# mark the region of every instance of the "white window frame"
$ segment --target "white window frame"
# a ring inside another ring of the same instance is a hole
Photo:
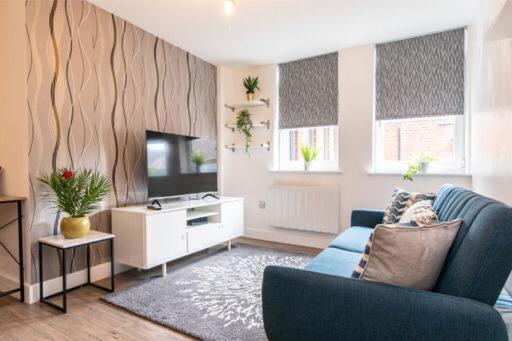
[[[304,162],[301,157],[300,159],[295,161],[287,161],[282,158],[283,150],[290,149],[290,141],[288,132],[298,129],[319,128],[325,128],[330,127],[334,128],[333,144],[335,159],[331,162],[321,160],[314,161],[311,165],[311,171],[339,171],[339,125],[331,125],[329,126],[309,127],[285,129],[277,129],[276,138],[277,143],[275,163],[273,164],[277,165],[276,170],[289,171],[300,171],[304,170]]]
[[[466,147],[467,143],[466,132],[466,115],[458,115],[455,122],[454,147],[454,161],[437,161],[430,164],[429,173],[466,173],[466,166],[467,152]],[[377,121],[374,115],[373,142],[373,156],[374,172],[402,172],[406,170],[408,166],[408,161],[394,161],[384,160],[383,129],[384,122],[398,122],[403,120],[397,119],[398,120]],[[431,117],[432,121],[437,117]]]

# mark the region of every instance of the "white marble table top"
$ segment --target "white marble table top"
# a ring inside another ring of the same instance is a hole
[[[64,249],[97,242],[114,238],[115,236],[112,234],[91,230],[88,235],[80,238],[68,239],[62,235],[58,235],[45,237],[39,239],[39,242],[59,248]]]

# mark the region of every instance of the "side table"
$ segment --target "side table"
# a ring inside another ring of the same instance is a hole
[[[39,271],[40,301],[53,307],[64,313],[67,313],[67,292],[88,285],[110,292],[114,292],[115,288],[114,277],[114,235],[106,233],[91,230],[87,236],[81,238],[67,239],[62,235],[50,236],[39,239]],[[90,270],[91,266],[90,255],[90,245],[104,241],[110,241],[111,273],[111,279],[110,288],[103,287],[91,282],[91,277]],[[50,247],[60,250],[62,256],[61,259],[62,285],[63,291],[46,297],[43,295],[43,246]],[[66,261],[67,250],[74,249],[81,246],[87,246],[87,283],[68,289],[66,283]],[[63,298],[62,300],[63,304],[59,306],[47,300],[61,294]]]

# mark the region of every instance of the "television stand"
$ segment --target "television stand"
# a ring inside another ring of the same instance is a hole
[[[165,203],[160,210],[148,209],[145,205],[128,207],[112,208],[112,232],[116,237],[114,254],[117,262],[141,269],[146,269],[161,266],[162,276],[166,276],[166,263],[209,248],[215,245],[226,243],[227,249],[231,249],[231,240],[242,236],[244,232],[244,202],[242,198],[228,197],[221,197],[217,200],[185,200]],[[203,219],[205,223],[198,225],[193,225],[194,220]]]

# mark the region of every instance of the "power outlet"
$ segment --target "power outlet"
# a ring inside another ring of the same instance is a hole
[[[261,209],[265,209],[266,207],[266,202],[264,201],[259,201],[259,208]]]

